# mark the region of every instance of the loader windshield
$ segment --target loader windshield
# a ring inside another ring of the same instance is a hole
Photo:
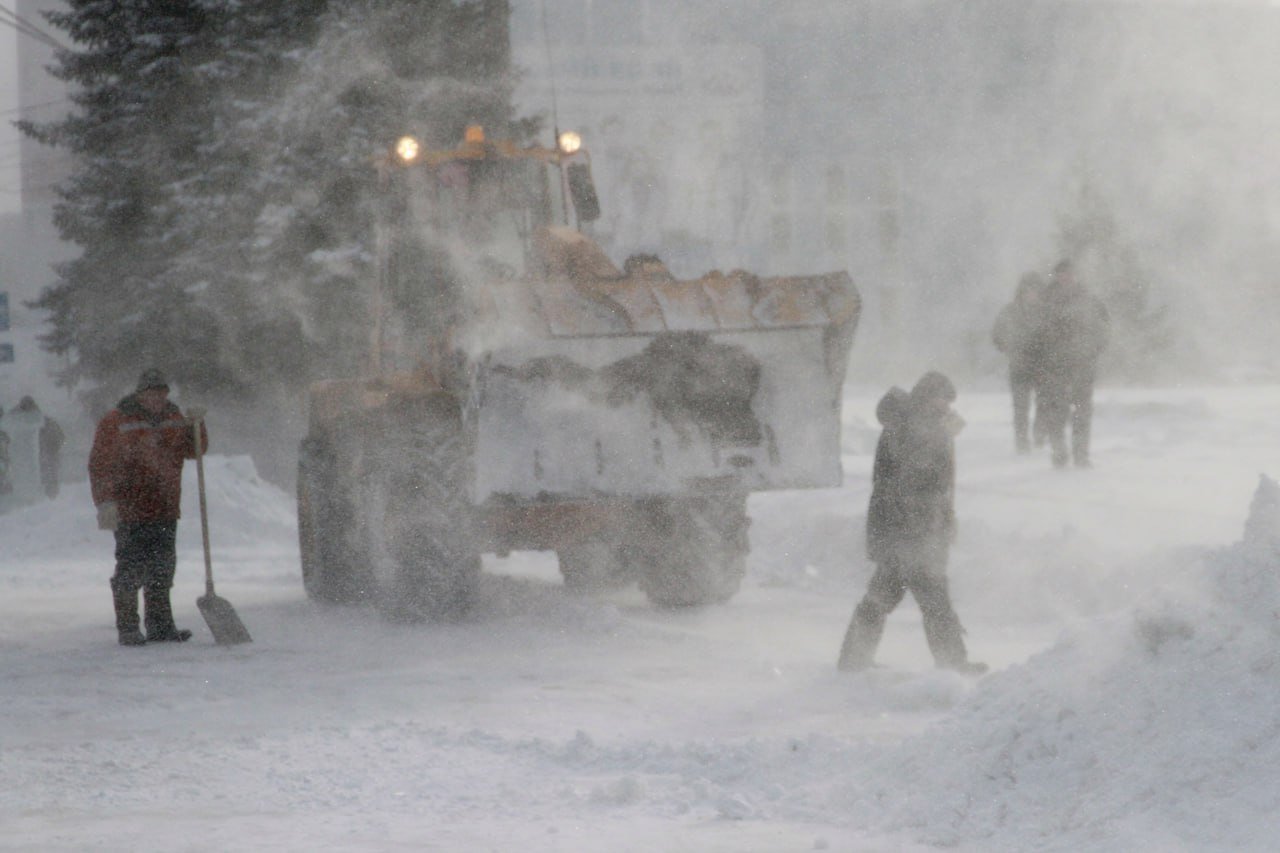
[[[486,158],[449,160],[433,168],[427,195],[426,225],[434,232],[445,236],[468,253],[500,265],[516,275],[524,274],[528,266],[531,235],[535,228],[556,221],[559,196],[551,182],[559,178],[555,166],[533,160]]]

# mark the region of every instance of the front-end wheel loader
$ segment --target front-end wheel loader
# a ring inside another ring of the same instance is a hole
[[[556,551],[567,588],[585,592],[635,582],[658,607],[702,606],[728,601],[743,583],[749,550],[747,496],[752,491],[840,485],[840,391],[861,303],[847,274],[763,278],[741,271],[677,281],[656,256],[634,256],[620,270],[579,227],[600,213],[585,149],[489,143],[475,127],[459,149],[434,151],[402,139],[379,165],[388,201],[378,232],[379,274],[369,289],[371,355],[364,376],[320,381],[310,389],[310,429],[300,449],[298,509],[304,584],[310,598],[329,603],[373,602],[392,618],[436,618],[465,612],[474,601],[483,552]]]

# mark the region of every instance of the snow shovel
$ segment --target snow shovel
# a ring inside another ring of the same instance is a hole
[[[206,594],[197,599],[197,606],[218,645],[233,645],[252,641],[251,637],[230,603],[226,600],[216,595],[213,581],[205,482],[203,464],[203,448],[201,438],[201,418],[193,419],[200,515],[202,531],[206,584]]]

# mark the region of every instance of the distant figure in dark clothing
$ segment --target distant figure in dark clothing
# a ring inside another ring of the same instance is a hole
[[[58,466],[60,451],[65,440],[63,432],[57,422],[45,416],[31,396],[22,396],[18,404],[0,417],[0,429],[8,435],[10,468],[8,477],[11,488],[5,506],[17,507],[37,503],[43,497],[54,498],[58,490]]]
[[[9,479],[9,469],[10,465],[9,448],[10,440],[7,433],[0,427],[0,499],[12,492],[12,485]],[[3,414],[3,409],[0,409],[0,418]],[[0,426],[2,426],[2,420],[0,420]]]
[[[1031,433],[1033,430],[1038,445],[1043,439],[1038,410],[1031,426],[1031,409],[1037,374],[1032,345],[1039,321],[1045,281],[1037,272],[1027,272],[1020,280],[1013,300],[998,313],[992,332],[993,344],[1009,359],[1009,382],[1012,396],[1015,445],[1017,453],[1028,453],[1031,448]]]
[[[1033,340],[1033,355],[1038,371],[1038,408],[1050,443],[1053,466],[1063,468],[1071,459],[1077,467],[1090,467],[1090,439],[1094,388],[1098,361],[1110,338],[1110,320],[1105,306],[1076,280],[1071,262],[1064,260],[1056,265],[1045,292],[1043,312]],[[1065,428],[1071,422],[1071,446],[1069,455]]]
[[[877,566],[864,597],[856,608],[842,646],[838,665],[841,670],[858,671],[871,666],[888,616],[910,590],[922,610],[926,640],[938,666],[968,673],[984,673],[987,665],[968,661],[962,627],[950,601],[946,573],[949,548],[955,534],[954,492],[955,484],[954,438],[964,421],[950,409],[957,392],[949,379],[938,372],[925,373],[909,394],[895,386],[879,402],[876,413],[884,428],[877,446],[867,524],[867,554]]]

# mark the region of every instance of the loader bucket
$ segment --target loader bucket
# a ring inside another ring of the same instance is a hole
[[[860,304],[847,274],[761,280],[746,273],[712,274],[695,281],[675,281],[661,267],[611,279],[570,277],[558,269],[532,289],[533,307],[506,300],[497,307],[540,318],[543,328],[504,347],[492,348],[481,367],[469,412],[476,435],[475,502],[497,499],[588,499],[602,495],[643,497],[695,492],[702,489],[745,491],[836,486],[841,483],[839,402],[844,369]]]

